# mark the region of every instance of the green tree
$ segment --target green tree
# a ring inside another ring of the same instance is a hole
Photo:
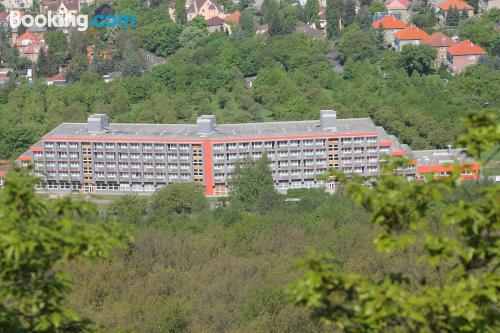
[[[345,29],[339,41],[339,51],[345,61],[348,57],[352,57],[353,60],[358,61],[364,59],[373,57],[375,55],[376,51],[374,44],[369,33],[363,31],[355,24]]]
[[[187,23],[187,26],[193,26],[201,30],[205,30],[207,29],[207,25],[205,20],[203,16],[199,15],[196,15],[192,20]]]
[[[387,49],[387,45],[385,33],[384,29],[383,24],[380,24],[377,29],[376,28],[374,39],[375,37],[375,44],[378,50],[383,50]]]
[[[202,30],[194,26],[187,26],[186,29],[185,27],[179,37],[179,41],[183,48],[192,49],[196,47],[197,43],[205,36],[208,34],[206,28]]]
[[[57,67],[61,66],[64,62],[66,58],[67,54],[67,50],[68,46],[67,37],[63,32],[59,31],[48,31],[44,36],[47,45],[49,49],[49,52],[53,53],[56,64]]]
[[[453,7],[449,9],[446,16],[446,25],[449,26],[458,26],[460,22],[461,18],[461,13],[454,7]]]
[[[342,17],[342,0],[326,0],[326,20],[327,24],[326,29],[328,38],[333,38],[338,36],[339,32],[339,24]]]
[[[436,49],[430,46],[426,45],[421,45],[417,46],[413,45],[404,45],[401,53],[402,59],[402,64],[410,77],[415,70],[420,74],[429,74],[433,72],[433,65],[435,61],[437,53]]]
[[[185,24],[187,21],[187,14],[185,6],[186,5],[185,0],[174,0],[175,13],[176,23],[181,24]]]
[[[253,14],[252,10],[248,9],[246,9],[241,13],[240,20],[240,28],[244,35],[244,37],[251,37],[255,35],[254,15]]]
[[[356,5],[354,0],[346,0],[342,8],[343,8],[342,16],[345,27],[350,25],[354,22],[356,14]]]
[[[81,258],[97,259],[106,256],[115,248],[122,245],[125,235],[122,231],[107,224],[100,223],[97,211],[90,204],[69,199],[48,200],[36,195],[34,191],[35,180],[25,172],[12,171],[5,180],[5,186],[0,194],[0,330],[4,332],[89,332],[97,328],[88,320],[83,318],[65,305],[65,296],[71,289],[71,282],[61,268],[69,263]]]
[[[255,162],[249,159],[237,164],[235,169],[233,178],[230,184],[230,199],[232,204],[237,205],[241,205],[246,211],[265,211],[274,206],[279,202],[279,196],[275,189],[271,171],[268,165],[267,155],[263,155],[259,160]]]
[[[175,23],[166,22],[152,25],[146,27],[143,32],[144,36],[142,40],[143,47],[147,50],[156,54],[157,55],[165,57],[172,54],[181,46],[179,42],[179,37],[182,31],[182,27]]]
[[[313,258],[305,262],[308,272],[291,290],[295,302],[307,306],[316,318],[321,318],[343,331],[349,332],[493,332],[499,329],[498,300],[500,288],[499,267],[500,217],[500,185],[475,186],[470,199],[444,200],[452,191],[463,191],[463,185],[460,180],[461,166],[457,166],[451,177],[414,182],[409,182],[398,176],[390,176],[391,169],[369,187],[360,182],[350,182],[346,189],[356,201],[371,213],[371,224],[376,225],[379,235],[373,240],[379,251],[397,255],[411,254],[415,263],[406,262],[420,268],[413,271],[395,270],[374,279],[362,274],[347,273],[339,270],[334,262]],[[466,124],[469,130],[461,136],[460,143],[469,145],[468,154],[477,160],[481,158],[480,152],[500,148],[500,119],[497,113],[483,113],[469,116]],[[431,219],[432,209],[441,204],[443,214],[437,214]],[[394,166],[402,167],[410,161],[397,161]]]
[[[156,191],[153,196],[152,202],[152,206],[154,209],[165,210],[166,212],[187,213],[203,209],[206,205],[206,200],[204,196],[204,190],[199,184],[183,183],[172,183]]]
[[[311,0],[306,3],[304,10],[304,19],[306,23],[311,24],[315,24],[316,28],[319,28],[319,12],[320,8],[318,0]]]

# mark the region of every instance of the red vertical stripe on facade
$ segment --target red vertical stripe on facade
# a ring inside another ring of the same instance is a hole
[[[213,185],[212,162],[212,152],[211,141],[206,139],[203,143],[204,151],[204,164],[205,186],[205,195],[210,196],[208,195],[213,195]]]

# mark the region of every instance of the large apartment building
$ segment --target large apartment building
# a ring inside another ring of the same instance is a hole
[[[408,146],[400,144],[395,137],[387,134],[382,127],[377,126],[368,118],[338,119],[334,110],[321,110],[319,120],[216,125],[215,115],[199,116],[196,124],[109,124],[106,115],[96,114],[89,117],[87,123],[62,123],[18,158],[23,165],[33,164],[34,173],[44,181],[38,190],[60,193],[76,190],[91,193],[122,194],[128,192],[151,193],[156,189],[173,182],[194,182],[203,185],[207,196],[220,196],[228,194],[228,186],[236,164],[246,158],[257,159],[266,153],[276,186],[279,191],[284,192],[291,188],[306,188],[325,187],[332,192],[335,185],[333,181],[326,184],[317,177],[333,167],[347,174],[374,176],[380,173],[380,158],[385,155],[400,155],[413,156]],[[423,152],[420,160],[400,172],[410,179],[421,178],[418,168],[431,153]],[[454,152],[453,159],[461,158],[463,163],[469,163],[458,150],[449,150]],[[443,172],[427,168],[425,172]],[[449,161],[450,157],[441,159]]]

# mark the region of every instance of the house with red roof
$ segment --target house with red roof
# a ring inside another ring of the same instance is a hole
[[[420,45],[420,41],[430,36],[424,31],[413,25],[394,33],[394,42],[395,46],[398,51],[402,51],[403,45]]]
[[[446,63],[446,55],[448,47],[449,47],[456,43],[449,37],[440,32],[437,32],[424,39],[419,43],[422,45],[428,45],[433,47],[437,50],[436,63],[437,65]]]
[[[216,32],[220,32],[224,31],[224,20],[221,18],[217,16],[209,18],[205,21],[207,25],[207,28],[210,33]]]
[[[446,18],[449,11],[449,10],[453,8],[461,12],[467,11],[468,17],[470,17],[474,16],[474,7],[462,0],[448,0],[444,2],[443,2],[438,5],[440,15],[444,18]]]
[[[406,23],[408,22],[411,14],[412,5],[410,1],[408,0],[389,0],[385,5],[389,14],[400,17],[400,20]]]
[[[394,34],[399,31],[407,27],[406,23],[403,22],[392,15],[388,15],[377,21],[373,22],[372,27],[374,29],[381,29],[384,31],[385,39],[387,45],[394,46]]]
[[[240,12],[238,11],[232,13],[227,15],[224,19],[224,31],[228,33],[228,34],[232,34],[233,32],[233,28],[240,25]]]
[[[20,56],[29,58],[32,62],[36,62],[41,49],[43,48],[46,50],[45,40],[43,35],[37,35],[29,31],[27,31],[16,39],[16,45],[19,51]]]
[[[487,53],[485,50],[473,43],[469,40],[465,40],[448,47],[446,57],[448,66],[450,70],[453,74],[457,74],[463,71],[468,66],[477,64],[482,57],[487,57]]]

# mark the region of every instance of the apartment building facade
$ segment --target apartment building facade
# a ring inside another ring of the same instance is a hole
[[[19,162],[25,166],[32,163],[35,175],[43,180],[40,191],[63,193],[78,191],[88,193],[121,194],[129,192],[148,194],[165,185],[176,182],[194,182],[204,186],[206,196],[223,196],[228,194],[230,181],[237,163],[245,159],[257,159],[266,154],[276,187],[281,193],[293,188],[308,188],[325,187],[332,192],[336,189],[334,181],[326,183],[317,177],[333,167],[347,174],[374,176],[379,175],[381,157],[387,155],[408,155],[412,152],[368,118],[350,119],[337,119],[335,110],[321,110],[320,120],[217,125],[215,116],[200,116],[195,124],[158,125],[148,124],[109,124],[106,115],[91,115],[86,123],[63,123],[47,134],[19,158]],[[418,178],[414,164],[401,172],[410,179]]]

